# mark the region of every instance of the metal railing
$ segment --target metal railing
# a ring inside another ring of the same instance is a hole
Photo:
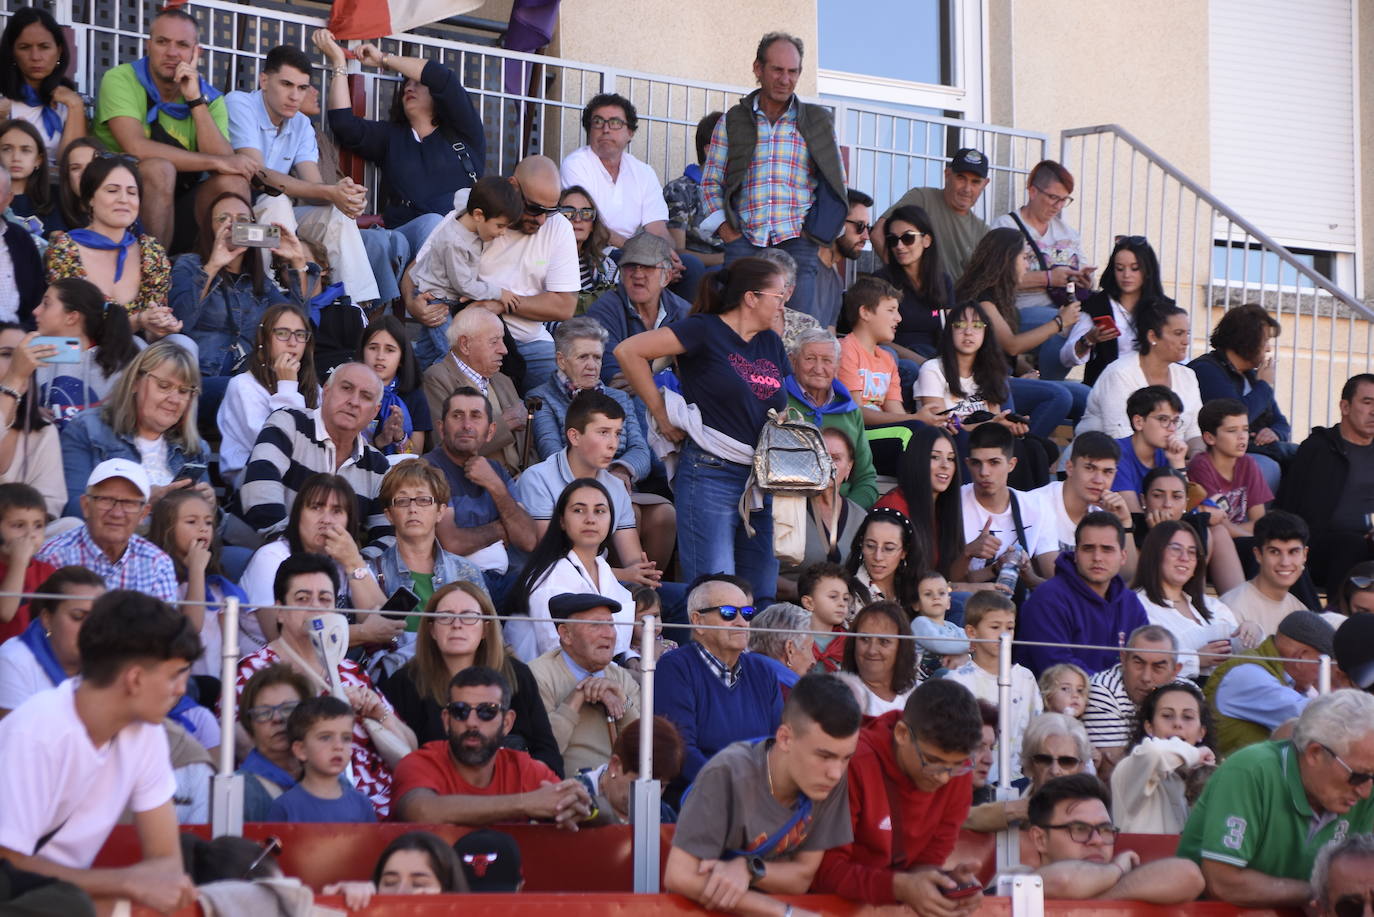
[[[1164,288],[1192,316],[1193,357],[1209,349],[1207,339],[1216,320],[1226,308],[1251,301],[1262,305],[1284,325],[1276,348],[1275,387],[1279,402],[1289,414],[1296,440],[1302,440],[1311,425],[1329,423],[1344,379],[1371,368],[1374,351],[1374,310],[1232,209],[1120,125],[1108,124],[1066,130],[1061,133],[1060,161],[1077,177],[1076,200],[1064,217],[1081,232],[1084,252],[1103,276],[1116,236],[1144,235],[1158,254]]]

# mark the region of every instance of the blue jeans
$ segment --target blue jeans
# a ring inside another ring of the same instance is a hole
[[[680,278],[668,287],[672,292],[691,303],[695,300],[696,293],[702,278],[706,272],[706,268],[698,256],[685,252],[679,252],[679,257],[683,264],[683,272]]]
[[[418,216],[399,227],[395,227],[394,231],[403,236],[409,246],[408,258],[412,259],[417,255],[430,234],[442,220],[445,214],[427,213]]]
[[[1043,380],[1052,381],[1064,380],[1070,367],[1063,367],[1058,354],[1067,340],[1067,335],[1057,333],[1041,344],[1037,351],[1038,357],[1037,367]],[[1054,320],[1058,313],[1058,309],[1051,305],[1041,305],[1019,309],[1021,331],[1032,329]]]
[[[750,475],[750,467],[731,463],[703,451],[689,440],[684,446],[674,484],[678,521],[678,542],[684,582],[690,583],[702,574],[722,572],[741,575],[752,584],[756,606],[775,595],[779,564],[773,550],[773,529],[770,497],[765,497],[764,509],[750,514],[755,535],[750,539],[736,507]]]
[[[376,227],[361,231],[360,235],[377,284],[380,301],[389,302],[400,297],[399,279],[412,254],[410,244],[405,235],[397,231]]]
[[[796,286],[787,307],[818,318],[816,299],[816,277],[819,266],[816,243],[802,236],[779,243],[772,247],[783,251],[792,257],[796,265]],[[746,238],[742,237],[725,245],[724,260],[727,266],[737,260],[754,254],[765,249],[748,242]]]
[[[556,367],[555,358],[555,348],[552,340],[543,339],[517,344],[518,352],[525,362],[525,374],[518,387],[522,397],[535,388],[542,385],[550,379]]]
[[[1066,422],[1074,407],[1074,395],[1068,386],[1062,383],[1035,379],[1011,378],[1009,384],[1015,412],[1028,417],[1030,434],[1047,439],[1057,427]]]

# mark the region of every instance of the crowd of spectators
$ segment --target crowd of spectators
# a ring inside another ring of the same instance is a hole
[[[830,110],[797,98],[805,47],[784,32],[763,36],[752,67],[760,88],[697,125],[694,164],[668,183],[633,152],[640,115],[624,95],[597,94],[581,113],[586,142],[561,160],[530,154],[504,176],[487,173],[487,130],[459,75],[438,63],[311,35],[315,57],[287,44],[266,50],[256,91],[221,92],[202,77],[198,19],[172,6],[151,18],[145,56],[104,72],[90,105],[66,76],[71,49],[49,12],[17,9],[0,38],[0,199],[7,201],[0,264],[0,608],[0,899],[71,915],[119,897],[166,912],[193,901],[199,881],[244,856],[239,876],[280,878],[267,849],[178,845],[178,825],[206,822],[213,753],[232,744],[246,821],[446,824],[474,830],[453,847],[423,830],[396,837],[366,876],[321,889],[360,909],[375,895],[519,889],[519,850],[494,824],[535,821],[571,832],[632,821],[631,786],[641,776],[662,782],[664,822],[677,822],[663,883],[707,908],[743,914],[806,914],[775,896],[823,892],[932,917],[962,917],[980,906],[979,865],[954,856],[959,832],[1022,831],[1023,863],[1054,897],[1301,907],[1345,915],[1368,896],[1374,801],[1374,374],[1345,381],[1335,422],[1297,442],[1274,393],[1276,318],[1255,303],[1227,309],[1196,359],[1190,314],[1168,297],[1150,240],[1119,236],[1099,274],[1065,215],[1076,180],[1053,160],[1030,169],[1024,205],[984,222],[989,157],[971,146],[951,153],[940,187],[911,188],[875,220],[872,197],[849,187]],[[817,426],[835,477],[784,514],[753,473],[765,425],[787,412]],[[348,90],[348,59],[398,78],[388,117],[360,118]],[[331,164],[338,148],[376,165],[382,226],[359,228],[370,190]],[[92,866],[119,818],[136,825],[142,858],[121,869]],[[1176,856],[1148,860],[1116,847],[1119,833],[1180,835]],[[233,734],[220,733],[221,658],[236,645]],[[647,705],[645,640],[655,644],[654,710]],[[324,106],[311,82],[318,56],[330,74]],[[870,242],[880,270],[856,270]],[[1017,640],[1009,671],[999,641]]]

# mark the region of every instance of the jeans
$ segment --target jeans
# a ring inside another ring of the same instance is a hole
[[[1058,426],[1066,422],[1074,406],[1074,395],[1065,384],[1036,379],[1010,378],[1009,383],[1015,412],[1029,418],[1029,433],[1042,438],[1048,438]]]
[[[1066,378],[1069,368],[1062,365],[1059,356],[1060,351],[1067,340],[1067,334],[1056,334],[1041,344],[1037,351],[1038,357],[1037,367],[1043,380],[1058,381]],[[1032,329],[1054,320],[1058,313],[1058,309],[1050,304],[1023,308],[1019,310],[1020,326],[1022,330]]]
[[[787,307],[818,318],[816,299],[816,277],[819,266],[816,243],[804,237],[798,237],[770,246],[785,252],[792,257],[796,265],[795,289]],[[764,250],[764,247],[755,246],[742,237],[725,245],[724,258],[726,266],[741,258],[747,257]]]
[[[756,607],[775,594],[779,565],[773,549],[773,528],[770,497],[765,497],[763,510],[751,513],[750,520],[756,532],[752,538],[747,535],[737,507],[750,474],[750,467],[735,464],[703,451],[695,443],[688,441],[683,448],[674,485],[678,518],[678,544],[684,582],[690,583],[702,574],[722,572],[741,575],[752,584]]]
[[[685,252],[679,252],[679,257],[683,264],[683,272],[680,278],[669,286],[670,290],[690,303],[694,301],[700,283],[707,269],[698,256]]]
[[[428,237],[443,219],[444,214],[429,213],[418,216],[393,230],[404,237],[409,247],[408,259],[412,260],[418,254]]]
[[[517,344],[518,352],[525,362],[525,373],[522,380],[517,380],[519,391],[522,397],[532,390],[548,381],[552,376],[556,366],[555,359],[555,348],[551,339],[541,339]]]
[[[390,302],[400,297],[399,278],[411,258],[412,250],[406,237],[399,232],[378,227],[361,230],[361,237],[378,289],[378,298],[384,302]]]

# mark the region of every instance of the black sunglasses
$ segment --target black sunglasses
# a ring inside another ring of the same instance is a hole
[[[525,206],[526,212],[532,215],[553,215],[561,212],[561,206],[557,205],[550,207],[546,207],[533,202],[527,201]]]
[[[902,244],[908,247],[914,246],[923,234],[913,230],[909,230],[900,234],[886,234],[886,241],[888,246],[894,246],[900,242]]]
[[[1358,788],[1369,782],[1374,780],[1374,774],[1356,771],[1329,747],[1324,744],[1320,746],[1347,772],[1347,782],[1352,787]]]
[[[1358,894],[1352,894],[1343,896],[1330,905],[1331,912],[1337,917],[1363,917],[1367,903],[1374,907],[1374,897],[1367,893],[1362,895]]]
[[[1119,246],[1124,244],[1136,246],[1149,245],[1148,239],[1142,235],[1118,235],[1114,237],[1115,244]]]
[[[490,722],[503,713],[505,708],[495,702],[486,702],[474,705],[464,702],[452,702],[446,708],[452,719],[458,722],[466,722],[470,714],[475,711],[479,720],[485,722]]]
[[[700,609],[700,613],[713,612],[718,612],[724,621],[733,621],[737,614],[746,621],[752,620],[756,613],[756,608],[751,605],[740,606],[730,605],[721,605],[717,606],[710,606]]]
[[[1031,756],[1032,763],[1041,766],[1049,766],[1056,762],[1061,768],[1066,769],[1076,768],[1080,763],[1080,758],[1073,756],[1054,756],[1046,754],[1036,754]]]

